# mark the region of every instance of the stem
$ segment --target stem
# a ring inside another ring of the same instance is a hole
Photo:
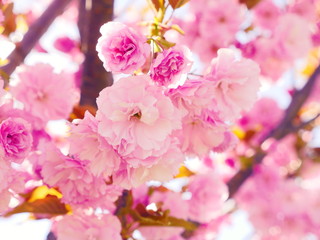
[[[290,133],[295,132],[299,129],[305,125],[301,124],[300,126],[296,126],[292,123],[294,119],[309,96],[316,82],[317,78],[320,73],[320,64],[311,76],[308,81],[303,88],[295,92],[293,96],[290,104],[286,111],[284,116],[281,122],[265,137],[261,140],[260,147],[268,138],[274,138],[278,140],[282,139]],[[233,197],[235,193],[239,190],[243,183],[252,175],[254,166],[261,163],[267,154],[260,149],[253,157],[255,163],[250,167],[246,169],[240,170],[231,178],[227,184],[229,189],[229,198]],[[311,119],[314,120],[318,117]],[[308,124],[310,123],[308,120]]]
[[[80,104],[96,107],[96,99],[102,89],[113,84],[113,79],[112,74],[104,69],[103,64],[98,57],[96,50],[96,46],[98,39],[101,35],[99,30],[103,24],[113,19],[113,10],[114,0],[80,0],[78,25],[81,38],[81,49],[85,56],[85,59],[82,66],[82,76],[81,95]]]
[[[58,16],[63,13],[65,8],[72,0],[54,0],[43,13],[30,27],[28,31],[24,36],[22,41],[16,44],[16,48],[10,55],[8,58],[9,62],[8,64],[0,68],[0,74],[4,76],[5,81],[5,85],[8,85],[9,77],[19,65],[23,62],[25,58],[30,52],[55,19]]]

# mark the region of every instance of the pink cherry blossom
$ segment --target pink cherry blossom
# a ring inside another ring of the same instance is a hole
[[[280,9],[274,4],[272,0],[267,0],[263,1],[260,1],[258,5],[253,8],[254,16],[254,21],[259,25],[264,28],[270,29],[274,29],[277,25],[277,22],[280,15]]]
[[[169,50],[165,50],[157,55],[156,59],[153,62],[151,66],[151,71],[150,75],[153,80],[158,84],[162,86],[177,85],[181,85],[181,74],[188,73],[191,67],[190,52],[186,47],[181,47],[179,48],[170,48]]]
[[[317,4],[317,0],[294,0],[290,2],[290,3],[288,11],[295,14],[299,15],[305,19],[313,22],[317,21],[318,16],[317,15],[317,7],[315,7],[318,3]]]
[[[72,215],[67,215],[63,217],[63,219],[57,222],[54,227],[54,231],[56,234],[58,240],[69,240],[73,239],[82,240],[104,239],[121,240],[122,238],[120,234],[121,230],[121,223],[117,217],[109,214],[99,215],[95,215],[93,214],[89,215],[81,212],[77,212]]]
[[[7,162],[11,162],[20,163],[26,158],[30,151],[32,146],[32,142],[31,127],[29,123],[24,120],[20,118],[9,118],[1,122],[0,127],[0,153],[1,157],[5,159]]]
[[[0,188],[0,213],[4,213],[5,211],[9,210],[9,203],[14,194],[23,192],[24,188],[25,180],[25,175],[23,172],[17,171],[7,166],[1,166],[0,164],[0,179],[1,183]]]
[[[166,91],[166,95],[170,97],[175,106],[182,111],[184,115],[190,114],[201,115],[203,111],[208,109],[212,110],[216,107],[214,101],[214,96],[212,93],[215,87],[213,83],[203,78],[197,79],[188,79],[183,85],[178,87],[174,89],[170,89]]]
[[[132,73],[143,65],[150,53],[150,46],[146,43],[146,39],[141,35],[131,28],[122,23],[118,22],[109,22],[105,24],[99,29],[102,35],[98,40],[98,43],[96,47],[98,55],[107,71],[111,71],[115,73]]]
[[[224,203],[228,197],[228,189],[225,183],[217,176],[212,173],[208,173],[206,174],[199,174],[194,177],[189,185],[188,190],[192,193],[192,197],[189,201],[189,213],[192,220],[203,222],[208,222],[212,220],[222,214],[221,210]]]
[[[39,160],[42,164],[41,174],[43,178],[44,183],[51,187],[58,187],[63,195],[62,201],[75,206],[90,207],[104,207],[108,209],[113,209],[113,201],[121,194],[121,190],[119,187],[112,185],[107,185],[107,180],[101,177],[96,177],[91,174],[89,170],[89,162],[80,160],[65,156],[56,148],[50,144],[47,144],[42,147],[44,150]]]
[[[98,127],[98,132],[116,149],[118,153],[128,161],[132,159],[131,164],[135,166],[145,165],[150,167],[155,161],[142,161],[151,156],[156,157],[161,155],[166,152],[169,147],[171,139],[170,134],[176,129],[181,128],[180,112],[175,108],[170,99],[161,93],[161,89],[151,84],[151,80],[147,75],[143,75],[119,79],[112,87],[106,88],[101,92],[97,100],[98,109],[97,113]]]
[[[276,28],[274,34],[274,38],[278,45],[277,48],[281,55],[282,54],[285,59],[292,60],[297,58],[301,58],[307,55],[309,50],[312,48],[311,33],[308,26],[308,22],[303,18],[295,14],[288,13],[280,17]]]
[[[243,19],[242,14],[240,2],[233,0],[230,1],[215,1],[210,5],[203,9],[199,27],[200,33],[202,38],[208,39],[208,41],[212,41],[219,46],[226,44],[230,44],[234,38],[235,33],[237,32]]]
[[[210,73],[206,76],[209,80],[213,81],[216,87],[213,94],[215,98],[217,108],[221,113],[221,117],[230,121],[239,117],[241,111],[247,111],[250,109],[257,97],[257,93],[260,86],[259,78],[260,70],[258,65],[254,61],[247,59],[237,59],[234,51],[227,49],[220,49],[218,52],[218,57],[212,60]]]
[[[111,146],[107,143],[105,139],[99,135],[98,130],[98,123],[96,119],[87,111],[83,120],[77,121],[77,124],[73,124],[71,130],[71,135],[69,139],[70,143],[70,154],[77,156],[81,159],[90,161],[90,169],[93,174],[97,176],[104,175],[109,176],[115,171],[119,168],[120,162],[120,158]]]
[[[74,49],[76,48],[76,42],[70,38],[68,37],[63,37],[56,39],[54,43],[54,47],[60,51],[67,53],[69,53]]]
[[[135,168],[129,165],[124,157],[120,169],[113,174],[113,179],[114,183],[124,188],[129,189],[133,187],[137,187],[146,182],[152,180],[159,181],[163,182],[171,180],[179,171],[179,169],[185,158],[180,149],[178,143],[177,139],[173,139],[168,150],[160,156],[156,157],[151,156],[142,161],[146,161],[153,162],[153,165],[146,167],[142,166]]]
[[[45,122],[49,120],[54,120],[67,118],[71,112],[74,104],[78,101],[79,95],[75,88],[73,79],[70,74],[63,73],[57,74],[53,72],[53,68],[49,65],[39,63],[33,66],[26,66],[19,74],[19,81],[18,85],[12,87],[11,92],[15,98],[24,104],[24,109]]]
[[[203,114],[199,116],[193,115],[189,115],[183,118],[182,130],[176,131],[175,134],[179,138],[181,145],[182,151],[190,155],[203,157],[216,147],[217,147],[224,143],[226,127],[224,124],[216,123],[214,121],[208,114]]]

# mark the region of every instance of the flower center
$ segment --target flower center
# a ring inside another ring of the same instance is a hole
[[[129,118],[130,120],[131,121],[140,120],[142,115],[141,110],[138,108],[134,108],[131,113]]]

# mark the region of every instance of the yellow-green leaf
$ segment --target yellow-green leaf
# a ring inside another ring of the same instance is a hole
[[[183,35],[186,33],[181,29],[179,25],[175,24],[174,23],[171,27],[171,29],[172,29],[178,32]]]

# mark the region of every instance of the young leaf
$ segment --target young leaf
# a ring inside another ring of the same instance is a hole
[[[256,6],[261,0],[240,0],[240,3],[242,3],[246,5],[248,9],[250,9]]]
[[[158,10],[164,7],[164,0],[147,0],[149,4],[155,11],[156,12],[160,11]]]
[[[62,203],[58,197],[51,195],[47,195],[45,198],[36,200],[32,202],[25,202],[19,205],[12,210],[8,212],[5,216],[8,217],[14,214],[26,212],[38,214],[45,214],[52,217],[59,215],[64,215],[68,213],[69,211],[67,206],[63,203]]]
[[[169,0],[169,3],[173,9],[176,9],[181,7],[185,4],[191,0]]]

